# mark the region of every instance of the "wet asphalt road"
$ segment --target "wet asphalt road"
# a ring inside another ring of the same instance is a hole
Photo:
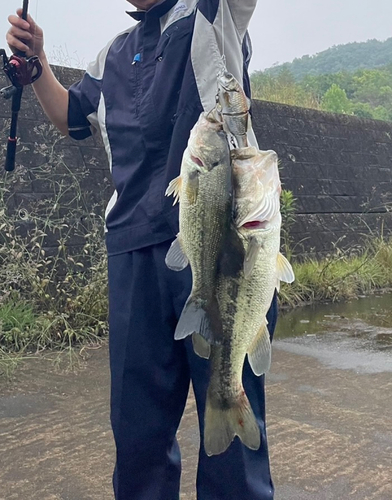
[[[272,470],[276,489],[276,500],[392,500],[392,353],[391,348],[392,328],[372,326],[360,319],[344,318],[337,322],[328,317],[329,333],[305,333],[301,338],[283,338],[275,341],[272,367],[267,386],[268,426]],[[0,393],[0,500],[113,500],[110,483],[114,451],[110,429],[108,412],[109,380],[106,348],[89,351],[89,358],[78,373],[55,372],[50,361],[32,360],[21,366],[11,384],[1,380]],[[198,448],[197,422],[194,402],[190,396],[179,435],[183,456],[182,499],[195,500],[194,481]],[[384,341],[383,348],[375,348],[368,338],[381,333]]]

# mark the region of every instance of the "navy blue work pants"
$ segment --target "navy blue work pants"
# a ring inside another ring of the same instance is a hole
[[[179,447],[176,440],[176,434],[185,406],[191,379],[196,399],[201,439],[197,479],[197,500],[273,500],[273,486],[270,474],[265,424],[264,378],[254,376],[246,360],[243,376],[244,386],[258,420],[262,435],[262,445],[258,451],[252,451],[242,445],[237,437],[226,453],[208,458],[203,449],[203,434],[205,399],[209,378],[208,362],[194,354],[191,340],[174,341],[175,327],[191,288],[191,273],[189,268],[179,273],[173,272],[166,267],[164,260],[171,242],[164,243],[128,253],[109,257],[110,347],[111,385],[111,420],[116,446],[116,464],[113,481],[116,500],[178,500],[181,467]],[[267,317],[272,332],[276,321],[276,299]]]

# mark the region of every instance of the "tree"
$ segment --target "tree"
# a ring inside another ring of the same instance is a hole
[[[351,112],[351,105],[350,101],[347,96],[345,90],[344,90],[336,84],[332,84],[328,91],[324,95],[321,102],[321,108],[326,111],[337,113],[342,113],[347,114]]]

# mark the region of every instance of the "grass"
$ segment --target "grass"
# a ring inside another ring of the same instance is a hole
[[[287,307],[295,307],[305,303],[321,301],[343,301],[364,294],[370,293],[377,289],[392,288],[392,239],[376,238],[369,241],[360,253],[355,254],[348,252],[343,252],[337,249],[334,254],[319,260],[309,258],[301,262],[294,262],[293,267],[296,278],[295,282],[290,285],[283,284],[280,295],[281,305]]]
[[[38,167],[25,168],[20,164],[12,175],[3,175],[0,180],[0,373],[9,374],[21,359],[51,349],[68,353],[67,357],[73,360],[73,348],[93,344],[99,344],[107,335],[107,291],[106,252],[104,242],[104,223],[102,217],[103,207],[95,205],[89,201],[90,193],[81,186],[87,173],[88,166],[75,172],[68,168],[58,143],[63,139],[52,125],[38,125],[34,131],[43,137],[37,146],[47,161]],[[17,207],[13,198],[14,184],[31,184],[31,179],[44,183],[47,187],[48,194]],[[75,237],[79,243],[75,247]]]

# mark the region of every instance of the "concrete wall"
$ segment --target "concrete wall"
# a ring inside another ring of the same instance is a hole
[[[260,101],[253,101],[253,123],[261,149],[273,149],[278,153],[281,163],[281,176],[284,188],[292,190],[297,201],[297,219],[292,229],[294,239],[299,250],[328,253],[338,241],[340,247],[349,248],[359,243],[372,232],[379,233],[382,229],[387,232],[392,230],[392,218],[388,210],[392,208],[392,123],[372,120],[365,120],[355,117]]]
[[[388,210],[392,205],[392,123],[361,119],[261,101],[253,101],[253,123],[261,148],[276,150],[281,160],[281,176],[285,188],[293,191],[297,201],[297,216],[292,232],[297,253],[326,253],[332,250],[335,244],[347,248],[360,244],[364,236],[379,232],[383,226],[385,232],[392,230],[392,218]],[[47,121],[32,94],[32,89],[26,88],[24,96],[19,128],[20,143],[15,173],[2,178],[9,190],[9,208],[17,210],[21,205],[28,211],[44,200],[49,200],[56,196],[56,186],[67,186],[72,175],[78,179],[83,195],[83,202],[73,190],[62,195],[58,214],[81,219],[93,210],[100,215],[112,191],[105,154],[99,136],[79,142],[61,137]],[[0,155],[4,156],[8,120],[10,115],[10,102],[2,99],[0,103],[0,128],[3,132],[0,148]],[[66,87],[81,77],[82,71],[56,67],[54,72]],[[46,249],[58,247],[56,237],[47,236]],[[70,246],[80,246],[80,239],[76,234]],[[0,76],[0,87],[5,86],[5,79]],[[28,228],[28,221],[22,223]]]

